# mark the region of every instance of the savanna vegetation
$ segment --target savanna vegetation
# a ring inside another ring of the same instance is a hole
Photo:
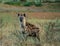
[[[4,1],[0,0],[0,3],[9,4],[9,5],[22,6],[34,6],[32,5],[37,6],[42,6],[43,3],[59,3],[60,1],[58,0],[5,0],[7,1],[3,0]]]
[[[23,37],[23,34],[21,34],[20,30],[21,32],[20,23],[18,17],[16,13],[17,12],[8,12],[10,13],[4,12],[6,13],[0,13],[0,45],[3,46],[60,46],[60,36],[59,38],[60,34],[60,18],[59,20],[60,14],[57,15],[59,16],[56,16],[57,14],[54,13],[52,17],[52,15],[48,17],[44,14],[48,14],[47,13],[41,14],[42,13],[25,13],[28,15],[27,18],[28,16],[27,21],[31,23],[32,21],[32,25],[33,24],[39,27],[40,29],[40,35],[39,33],[40,37],[40,41],[37,40],[39,39],[32,37],[28,37],[26,41],[24,41],[25,37]],[[43,14],[45,17],[42,16]],[[39,14],[40,14],[42,15],[40,16]],[[38,14],[39,17],[37,17]],[[33,15],[35,14],[35,16]],[[37,15],[36,16],[36,14],[37,14]],[[41,20],[40,18],[41,17]],[[44,18],[44,19],[43,20],[43,18]],[[48,19],[47,20],[47,18],[48,18]],[[54,18],[54,19],[53,20],[53,18]],[[2,44],[1,45],[1,43],[2,43]]]
[[[57,2],[53,1],[55,2],[47,1],[41,2],[42,0],[39,1],[35,0],[37,1],[28,0],[30,1],[26,0],[28,1],[24,0],[17,0],[19,1],[15,0],[0,0],[0,46],[60,46],[60,4],[57,0]],[[37,38],[33,37],[28,37],[26,41],[25,42],[25,38],[21,32],[20,33],[21,29],[19,19],[17,15],[17,13],[26,13],[27,17],[28,18],[26,18],[28,22],[37,26],[38,28],[39,26],[40,32],[39,30],[39,34],[40,42]],[[25,6],[30,6],[28,7],[23,7]],[[35,7],[38,6],[40,7]]]

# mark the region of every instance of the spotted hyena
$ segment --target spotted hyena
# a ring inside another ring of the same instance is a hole
[[[32,37],[36,37],[39,41],[40,40],[39,35],[39,30],[40,32],[39,28],[32,24],[26,21],[26,14],[18,14],[21,24],[21,28],[23,28],[25,30],[21,33],[26,34],[28,34],[26,36],[26,40],[28,36]]]

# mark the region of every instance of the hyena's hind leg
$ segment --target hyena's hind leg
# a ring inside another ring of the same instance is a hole
[[[40,38],[39,31],[40,31],[38,27],[37,29],[34,30],[36,35],[36,37],[40,42]]]

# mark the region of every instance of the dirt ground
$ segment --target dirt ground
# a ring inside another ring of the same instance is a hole
[[[31,18],[42,19],[56,19],[56,18],[60,19],[60,12],[0,12],[1,15],[5,15],[3,14],[8,15],[15,16],[16,17],[18,13],[23,14],[25,13],[27,17],[27,18]]]
[[[56,18],[60,19],[60,12],[3,12],[5,13],[1,12],[2,16],[4,14],[8,15],[8,14],[13,16],[17,16],[18,13],[22,14],[25,13],[27,17],[27,18],[31,18],[44,19],[56,19]],[[2,13],[3,13],[3,14],[2,15]]]
[[[33,12],[29,13],[26,13],[28,17],[30,17],[40,19],[51,19],[60,18],[60,12]]]
[[[56,18],[60,19],[60,12],[12,12],[10,13],[8,13],[14,16],[17,16],[18,13],[21,13],[19,14],[23,13],[22,14],[25,13],[27,17],[27,18],[31,18],[44,19],[56,19]]]

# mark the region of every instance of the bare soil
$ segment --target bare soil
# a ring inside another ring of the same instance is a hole
[[[60,19],[60,12],[33,12],[29,13],[30,12],[26,13],[29,18],[33,18],[42,19],[53,19],[57,18]]]

